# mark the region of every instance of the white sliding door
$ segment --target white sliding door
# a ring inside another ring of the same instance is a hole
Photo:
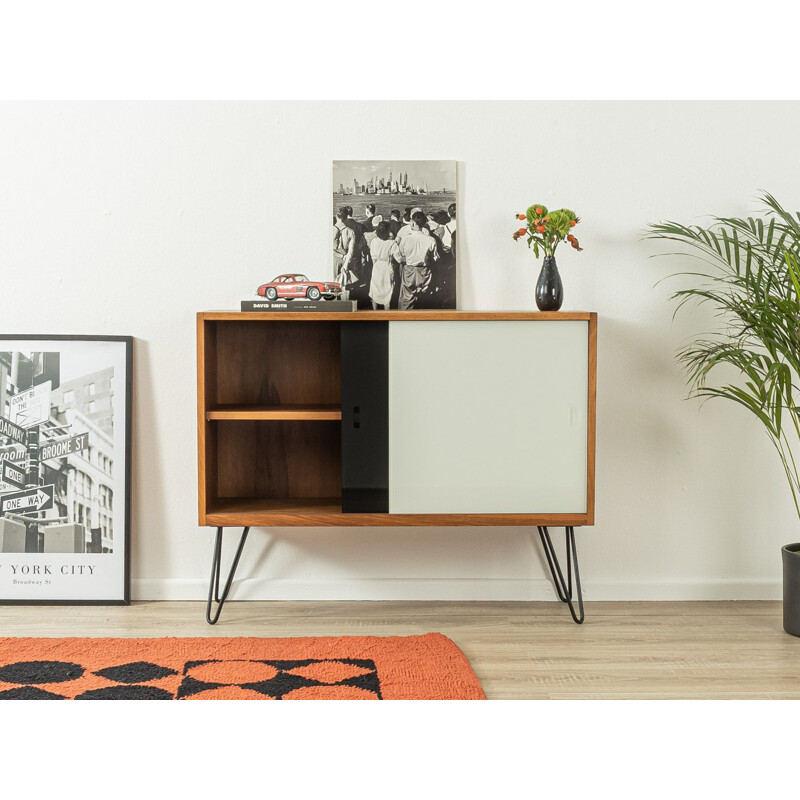
[[[584,321],[402,321],[389,323],[389,513],[586,513],[587,489],[588,324]]]

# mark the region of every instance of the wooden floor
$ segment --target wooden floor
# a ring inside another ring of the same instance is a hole
[[[800,639],[783,633],[780,602],[587,602],[585,625],[573,624],[564,605],[556,603],[468,602],[229,602],[217,626],[206,625],[204,604],[193,602],[145,602],[126,607],[0,607],[0,636],[209,636],[406,635],[437,631],[451,637],[467,655],[489,699],[800,699]]]

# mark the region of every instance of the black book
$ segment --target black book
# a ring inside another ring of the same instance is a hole
[[[321,300],[317,301],[299,300],[274,301],[258,300],[242,300],[241,305],[241,311],[246,312],[260,311],[267,312],[344,312],[357,311],[357,300]]]

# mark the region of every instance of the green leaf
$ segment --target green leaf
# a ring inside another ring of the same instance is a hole
[[[785,253],[785,262],[794,287],[797,297],[800,298],[800,284],[797,273],[797,260],[788,253]]]

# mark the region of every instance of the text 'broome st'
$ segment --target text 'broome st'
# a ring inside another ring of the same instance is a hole
[[[44,461],[55,458],[63,457],[80,451],[88,447],[88,433],[83,433],[66,440],[47,444],[40,448],[40,460]]]

